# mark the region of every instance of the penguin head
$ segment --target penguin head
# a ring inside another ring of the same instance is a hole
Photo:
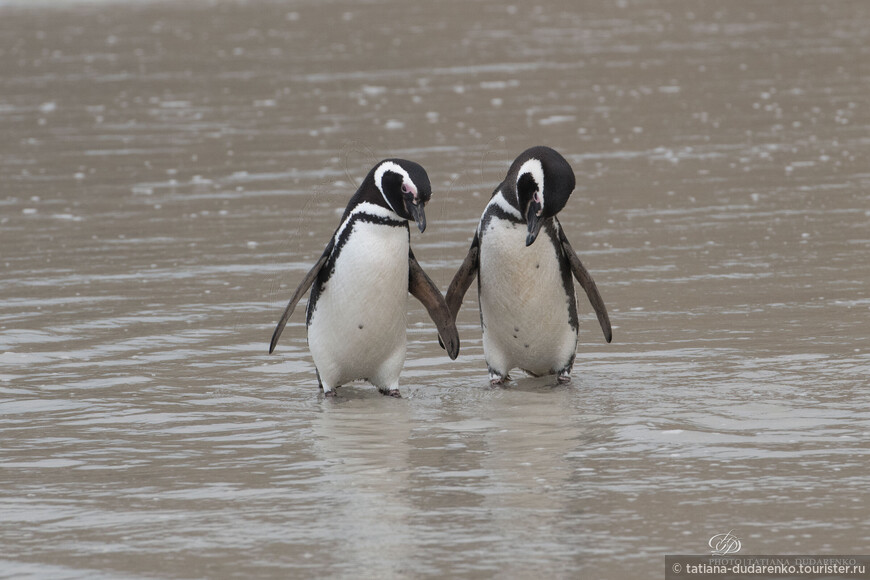
[[[543,146],[536,146],[525,151],[515,160],[510,173],[516,176],[516,187],[518,207],[528,226],[528,234],[525,246],[530,246],[537,237],[544,220],[558,214],[566,204],[576,185],[574,172],[565,158],[553,149]]]
[[[431,185],[427,174],[423,167],[416,163],[401,159],[387,159],[379,163],[374,170],[374,181],[388,207],[402,218],[415,221],[421,233],[425,230],[426,222],[424,207],[431,197]]]

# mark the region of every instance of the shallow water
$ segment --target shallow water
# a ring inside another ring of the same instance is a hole
[[[84,3],[0,3],[0,312],[0,577],[107,578],[168,577],[658,577],[666,553],[707,553],[707,538],[733,529],[747,553],[862,553],[870,537],[867,498],[870,349],[870,170],[870,8],[862,3],[732,3],[628,2],[505,4],[491,0],[413,6],[388,2]],[[574,379],[568,387],[522,377],[503,390],[488,387],[474,289],[459,316],[462,354],[448,361],[420,304],[409,299],[409,346],[399,400],[383,397],[365,383],[343,387],[334,402],[319,395],[299,309],[270,357],[267,342],[288,297],[325,245],[354,187],[378,158],[402,155],[426,166],[435,189],[426,234],[411,233],[417,259],[443,289],[459,266],[486,200],[516,154],[537,142],[555,146],[574,164],[579,186],[560,219],[598,284],[614,322],[614,343],[605,344],[586,301]]]

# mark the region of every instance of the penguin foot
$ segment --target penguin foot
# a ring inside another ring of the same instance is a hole
[[[557,379],[558,383],[567,383],[571,381],[571,375],[575,358],[573,354],[568,363],[565,367],[558,371]]]
[[[320,376],[319,370],[315,368],[315,372],[319,388],[323,393],[325,397],[331,398],[336,397],[336,390],[340,384],[334,387],[327,390],[327,389],[324,385]]]
[[[340,385],[327,389],[321,381],[318,373],[317,378],[318,376],[318,385],[320,389],[323,393],[325,397],[337,397],[337,389]]]
[[[504,386],[505,381],[510,380],[508,373],[503,375],[499,373],[491,368],[489,368],[489,374],[490,382],[491,386]]]

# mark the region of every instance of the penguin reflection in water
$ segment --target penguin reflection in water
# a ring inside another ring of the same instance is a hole
[[[504,181],[497,187],[483,213],[466,258],[449,286],[446,299],[454,320],[467,290],[477,275],[484,353],[492,384],[503,384],[510,370],[517,367],[535,376],[556,374],[560,382],[569,382],[578,342],[578,313],[572,274],[584,289],[595,311],[607,342],[611,341],[612,331],[605,305],[592,278],[569,243],[556,216],[565,205],[575,186],[575,176],[568,162],[556,151],[540,145],[526,150],[512,164]]]
[[[431,186],[426,172],[420,165],[406,160],[388,159],[379,163],[371,170],[349,202],[338,228],[319,259],[305,277],[290,300],[273,334],[269,352],[273,352],[289,317],[303,294],[311,287],[306,316],[309,348],[316,367],[318,381],[326,396],[334,396],[336,388],[345,383],[361,379],[369,381],[384,394],[399,397],[398,384],[406,353],[406,297],[409,292],[425,306],[451,359],[455,359],[459,350],[459,340],[454,321],[438,288],[420,267],[410,247],[409,220],[413,219],[422,233],[426,226],[424,207],[431,197]]]

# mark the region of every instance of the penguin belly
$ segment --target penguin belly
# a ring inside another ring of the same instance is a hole
[[[494,218],[489,223],[481,238],[479,302],[483,329],[483,344],[485,357],[490,369],[503,377],[512,369],[517,367],[536,375],[557,373],[570,365],[576,352],[577,329],[571,325],[570,306],[575,299],[572,286],[569,296],[562,279],[560,256],[549,236],[544,233],[529,247],[524,246],[527,233],[525,225]]]
[[[308,331],[309,347],[323,387],[327,392],[347,382],[362,379],[367,380],[382,390],[397,388],[399,375],[404,364],[406,349],[406,324],[409,268],[408,228],[357,222],[335,261],[332,276],[319,288],[320,294],[309,320]]]

